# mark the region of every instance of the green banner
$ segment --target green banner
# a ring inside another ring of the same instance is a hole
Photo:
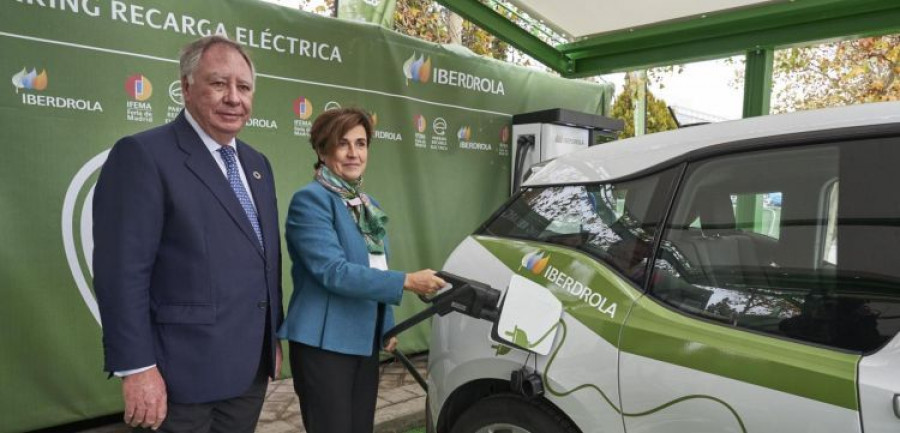
[[[338,6],[337,13],[338,18],[376,24],[389,29],[393,28],[393,17],[397,0],[335,0]]]
[[[26,431],[121,411],[120,383],[102,372],[101,332],[91,282],[91,193],[109,148],[119,138],[171,120],[183,108],[178,84],[177,53],[181,46],[201,35],[224,33],[247,46],[259,72],[253,117],[240,136],[268,156],[273,165],[283,220],[292,193],[312,179],[314,156],[307,139],[309,128],[316,115],[334,106],[358,106],[369,110],[377,121],[365,186],[383,205],[391,219],[392,269],[439,268],[454,246],[477,227],[507,196],[510,173],[511,114],[557,107],[606,115],[612,88],[579,81],[569,81],[412,39],[379,27],[326,18],[278,6],[246,0],[141,1],[109,0],[6,0],[0,3],[0,42],[5,88],[0,93],[0,127],[3,131],[0,192],[0,285],[3,295],[0,316],[0,432]],[[408,353],[427,349],[428,326],[421,326],[401,335],[402,347]],[[423,307],[410,296],[398,311],[399,320]],[[292,291],[288,272],[284,273],[285,300]]]

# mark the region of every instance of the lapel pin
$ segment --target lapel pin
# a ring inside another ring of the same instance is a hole
[[[262,175],[257,171],[253,171],[253,177],[258,180],[262,178]]]

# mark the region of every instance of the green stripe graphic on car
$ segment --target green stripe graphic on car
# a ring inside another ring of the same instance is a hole
[[[859,356],[749,332],[725,325],[706,322],[672,310],[647,297],[618,274],[588,255],[566,248],[541,243],[480,236],[472,237],[514,272],[545,287],[562,302],[565,313],[614,346],[625,352],[772,389],[853,410],[858,410],[855,380]],[[623,331],[622,323],[630,310],[628,326]],[[540,260],[524,260],[528,256]]]
[[[745,433],[747,431],[743,421],[740,416],[734,408],[726,402],[713,396],[697,394],[683,396],[653,408],[638,412],[624,412],[611,401],[604,391],[594,384],[584,384],[576,386],[568,390],[555,390],[552,385],[552,381],[548,379],[552,365],[559,351],[565,342],[567,335],[567,327],[564,320],[559,320],[559,326],[562,331],[559,344],[550,355],[543,373],[543,382],[546,390],[551,394],[558,397],[563,397],[581,390],[591,389],[597,392],[610,407],[618,413],[625,417],[640,417],[653,414],[680,403],[692,400],[710,400],[725,407],[734,417],[741,431]]]
[[[507,341],[511,341],[516,345],[523,348],[532,349],[540,344],[548,337],[560,326],[561,321],[546,331],[543,335],[533,342],[530,341],[526,332],[517,326],[510,332],[504,332]],[[497,355],[505,355],[510,352],[511,348],[502,344],[498,344],[494,346]]]

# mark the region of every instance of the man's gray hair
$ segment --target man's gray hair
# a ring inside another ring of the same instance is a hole
[[[246,51],[241,45],[225,36],[217,34],[203,37],[194,41],[187,45],[181,50],[180,59],[180,76],[182,79],[186,78],[189,84],[193,84],[194,80],[193,73],[197,70],[202,56],[208,48],[216,44],[223,44],[232,48],[239,52],[249,66],[251,71],[254,87],[255,85],[256,74],[254,65]]]

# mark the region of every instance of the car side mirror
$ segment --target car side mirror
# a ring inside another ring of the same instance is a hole
[[[518,275],[513,275],[503,299],[499,318],[495,323],[492,332],[492,338],[503,345],[527,351],[541,355],[549,354],[553,345],[562,313],[562,303],[546,288],[530,280]]]

